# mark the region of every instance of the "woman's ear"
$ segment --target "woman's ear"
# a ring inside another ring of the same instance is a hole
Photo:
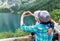
[[[39,23],[40,23],[40,19],[35,17],[35,20]]]
[[[39,24],[41,22],[39,18],[38,19]]]

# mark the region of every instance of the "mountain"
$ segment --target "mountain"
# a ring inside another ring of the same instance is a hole
[[[32,11],[32,12],[36,10],[40,10],[38,9],[42,10],[46,9],[46,10],[50,11],[54,9],[60,8],[59,4],[60,6],[60,0],[5,0],[7,1],[3,0],[0,0],[0,12],[8,12],[6,11],[11,12],[18,12],[22,13],[23,11],[28,10]]]

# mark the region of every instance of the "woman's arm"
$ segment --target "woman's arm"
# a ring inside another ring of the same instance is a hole
[[[23,20],[26,15],[34,16],[34,14],[32,12],[28,11],[25,12],[24,11],[21,17],[21,22],[19,23],[23,24]]]
[[[20,25],[22,30],[29,32],[35,32],[36,30],[36,26],[28,26],[24,25],[24,18],[27,12],[23,12],[22,17],[21,15],[21,20]]]
[[[26,12],[29,13],[30,16],[34,16],[34,14],[32,12],[28,11]]]
[[[20,24],[23,24],[24,23],[24,19],[25,15],[26,12],[22,12],[24,13],[22,14]]]

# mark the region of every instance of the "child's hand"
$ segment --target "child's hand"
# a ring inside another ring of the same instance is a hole
[[[48,35],[50,35],[52,31],[52,28],[49,28],[47,32]]]

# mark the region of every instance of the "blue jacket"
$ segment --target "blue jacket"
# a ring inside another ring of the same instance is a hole
[[[37,24],[33,26],[26,26],[25,24],[21,24],[21,28],[23,31],[30,32],[34,32],[35,34],[34,33],[35,38],[35,41],[52,41],[53,35],[53,30],[49,36],[47,33],[48,28],[49,30],[50,24],[45,25],[43,24],[38,24],[40,23]]]

